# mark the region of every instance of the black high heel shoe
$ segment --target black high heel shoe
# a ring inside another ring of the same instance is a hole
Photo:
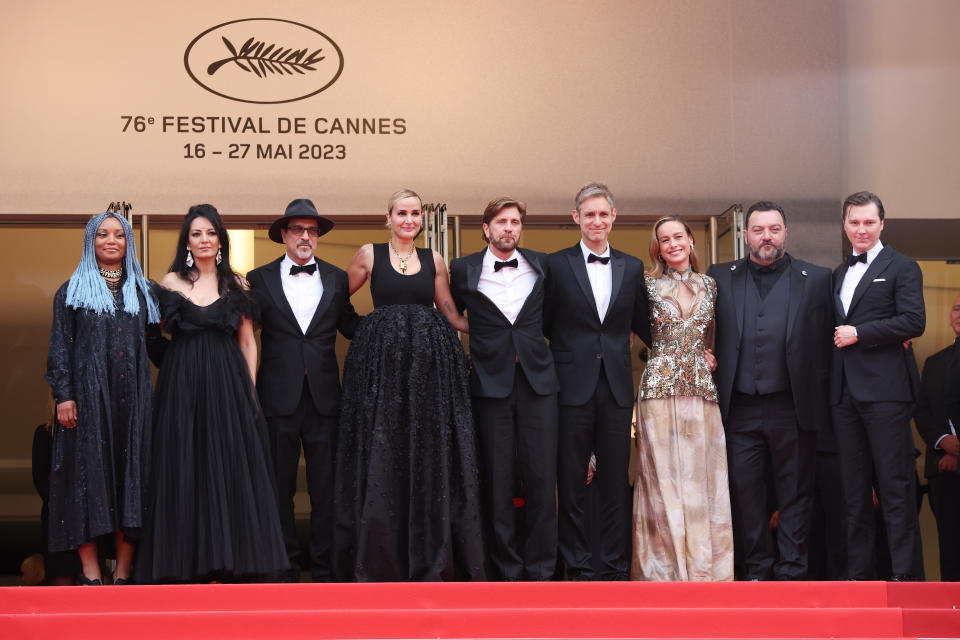
[[[112,585],[116,586],[120,586],[133,584],[132,578],[128,577],[129,578],[113,578]]]
[[[77,576],[75,581],[76,585],[81,586],[101,586],[102,582],[100,578],[94,579],[90,579],[86,577],[83,573],[82,573]]]

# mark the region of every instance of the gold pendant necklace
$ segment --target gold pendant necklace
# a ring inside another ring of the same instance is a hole
[[[401,273],[405,275],[407,268],[407,262],[416,251],[416,246],[414,246],[406,256],[401,256],[392,243],[392,238],[388,243],[391,249],[392,249],[398,260]]]

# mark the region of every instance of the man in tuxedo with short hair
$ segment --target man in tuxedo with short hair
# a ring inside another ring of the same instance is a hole
[[[593,182],[582,187],[576,197],[572,216],[582,235],[579,243],[549,256],[548,309],[545,313],[545,327],[560,383],[558,463],[559,546],[570,580],[629,580],[629,535],[631,518],[628,473],[631,425],[636,391],[632,374],[630,336],[633,331],[649,346],[650,340],[648,300],[643,276],[644,266],[640,259],[611,248],[608,239],[617,215],[612,193],[604,184]],[[600,561],[593,558],[587,531],[587,471],[592,451],[596,455],[598,471],[591,488],[604,520],[596,526],[602,532]]]
[[[930,503],[937,525],[940,555],[940,580],[945,581],[960,581],[960,474],[958,470],[958,423],[947,416],[947,378],[949,365],[957,348],[954,343],[927,358],[923,369],[920,400],[914,417],[917,428],[926,445],[925,475],[928,482]],[[950,326],[960,341],[960,296],[956,296],[951,307],[949,316]],[[960,387],[954,393],[960,394]]]
[[[248,273],[247,278],[261,311],[261,354],[257,377],[257,391],[267,421],[277,483],[279,514],[291,569],[285,580],[298,582],[300,549],[295,526],[294,500],[301,445],[306,463],[307,486],[311,503],[309,559],[313,581],[332,581],[333,492],[336,445],[339,417],[340,379],[335,350],[337,330],[350,339],[360,319],[350,302],[346,272],[314,256],[319,237],[331,230],[335,223],[320,216],[310,199],[296,199],[288,205],[283,216],[274,221],[269,230],[270,239],[287,247],[283,256]]]
[[[848,577],[852,579],[875,579],[875,524],[872,491],[875,483],[890,550],[893,580],[919,579],[923,569],[917,562],[919,528],[916,509],[914,447],[909,423],[916,398],[911,367],[915,370],[912,353],[905,348],[905,342],[924,333],[925,310],[921,269],[916,262],[880,242],[884,216],[883,204],[875,194],[865,191],[847,196],[842,209],[844,231],[854,251],[834,272],[835,329],[831,392],[832,413],[843,470],[843,483],[848,512]]]
[[[546,255],[518,247],[526,210],[524,203],[506,196],[489,201],[482,216],[482,234],[488,245],[486,250],[451,261],[451,292],[459,313],[466,311],[469,324],[471,363],[470,386],[475,423],[479,438],[487,521],[488,556],[500,580],[550,580],[556,568],[557,522],[555,502],[557,429],[557,379],[552,356],[543,336],[543,306],[547,267]],[[514,504],[516,482],[515,467],[525,488],[522,536],[518,534],[517,511]]]
[[[717,281],[716,322],[716,380],[727,445],[734,537],[739,577],[750,580],[804,580],[808,572],[808,547],[812,516],[817,433],[829,421],[828,398],[832,309],[830,270],[801,260],[785,252],[787,226],[783,209],[773,202],[759,201],[748,209],[744,231],[750,257],[733,262],[711,266],[707,273]],[[775,549],[768,523],[766,478],[769,472],[775,488],[779,515]]]

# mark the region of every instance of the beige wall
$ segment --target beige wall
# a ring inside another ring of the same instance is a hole
[[[275,211],[296,194],[311,193],[328,213],[379,212],[385,195],[404,184],[418,189],[428,201],[447,201],[451,213],[478,212],[491,195],[509,191],[529,200],[532,214],[565,212],[576,187],[590,179],[606,179],[618,194],[622,213],[721,212],[732,202],[760,198],[836,198],[840,182],[839,39],[836,3],[823,0],[799,3],[788,0],[622,0],[587,5],[575,1],[451,3],[439,0],[361,3],[276,1],[266,13],[313,25],[333,38],[344,52],[344,74],[329,89],[309,99],[280,105],[251,105],[223,99],[200,88],[184,73],[183,50],[200,31],[228,20],[264,14],[264,3],[238,0],[229,4],[175,1],[160,6],[109,0],[81,4],[39,0],[5,7],[0,56],[13,61],[31,51],[30,64],[2,65],[0,79],[9,98],[0,105],[0,135],[12,153],[0,157],[0,213],[94,212],[111,200],[129,200],[143,213],[184,211],[189,204],[208,200],[229,213]],[[161,133],[156,123],[142,133],[120,132],[123,115],[246,115],[272,123],[279,117],[403,117],[408,124],[404,135],[351,136]],[[233,143],[343,143],[348,148],[346,160],[184,159],[183,144],[204,143],[209,151]]]
[[[956,37],[960,18],[960,4],[952,0],[924,0],[916,3],[897,0],[848,0],[840,4],[843,34],[843,191],[847,193],[866,188],[876,192],[883,199],[888,215],[897,218],[957,218],[960,214],[960,121],[957,106],[960,102],[960,38]]]

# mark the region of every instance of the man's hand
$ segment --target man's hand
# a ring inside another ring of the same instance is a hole
[[[940,459],[938,463],[938,471],[944,473],[956,473],[958,469],[958,456],[947,454]]]
[[[941,439],[938,445],[945,453],[956,458],[960,453],[960,439],[955,435],[947,435]]]
[[[708,367],[711,372],[715,371],[717,365],[717,361],[711,349],[706,349],[704,354]]]
[[[834,343],[838,348],[842,348],[849,346],[858,342],[855,327],[848,325],[842,325],[835,328]]]

